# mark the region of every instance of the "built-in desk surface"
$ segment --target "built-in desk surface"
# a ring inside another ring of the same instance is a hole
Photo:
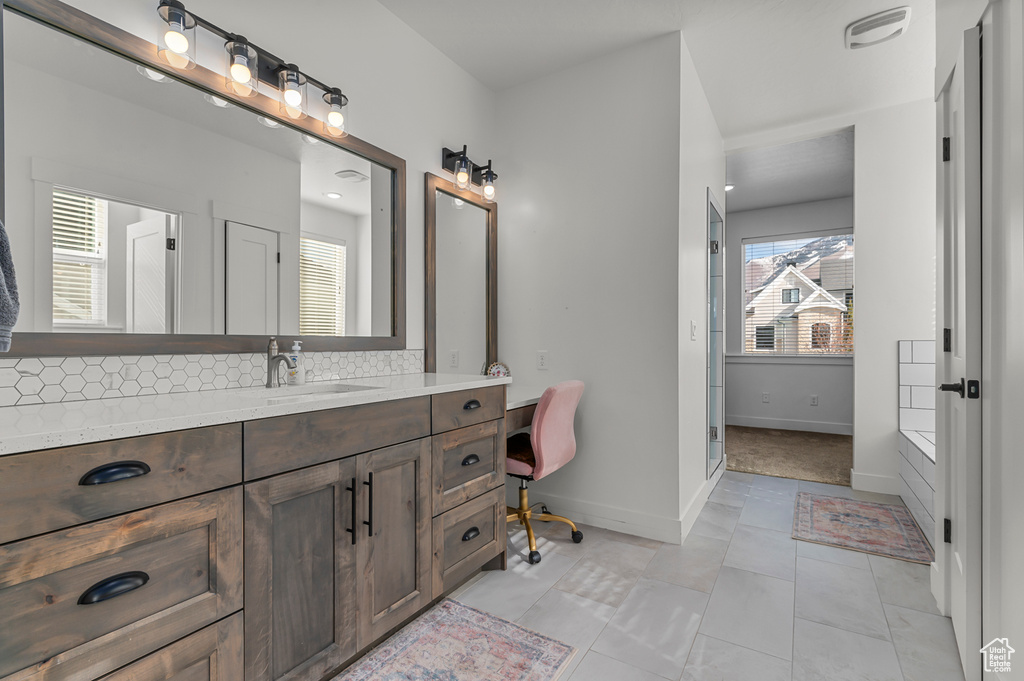
[[[524,384],[517,384],[514,380],[507,388],[506,434],[530,426],[536,406],[546,387],[541,387]]]

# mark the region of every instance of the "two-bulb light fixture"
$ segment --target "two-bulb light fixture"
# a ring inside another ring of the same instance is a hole
[[[329,86],[301,72],[296,65],[288,63],[250,42],[242,36],[227,32],[208,21],[187,11],[179,0],[160,0],[158,10],[161,21],[159,40],[157,46],[159,56],[172,67],[184,70],[196,68],[197,26],[202,28],[225,41],[225,91],[240,97],[254,97],[259,93],[261,83],[275,90],[279,96],[281,117],[293,120],[305,119],[311,112],[306,87],[310,85],[322,92],[321,98],[326,106],[320,107],[324,133],[333,137],[342,137],[347,134],[348,118],[348,97],[338,88]]]
[[[442,151],[442,167],[454,175],[456,188],[463,190],[470,190],[473,185],[479,186],[485,202],[494,203],[496,194],[495,182],[497,175],[492,168],[492,162],[490,158],[485,166],[479,166],[468,158],[466,144],[461,151],[454,151],[446,147]]]

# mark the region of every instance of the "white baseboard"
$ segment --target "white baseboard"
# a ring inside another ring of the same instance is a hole
[[[896,495],[900,495],[900,480],[899,476],[886,476],[860,473],[851,468],[851,488],[857,490]]]
[[[681,520],[648,514],[577,499],[560,496],[545,492],[537,495],[536,501],[543,501],[553,513],[565,516],[576,522],[623,533],[678,545],[682,537]]]
[[[795,420],[745,416],[727,414],[725,419],[727,425],[786,430],[792,430],[847,435],[853,435],[853,425],[845,423]]]

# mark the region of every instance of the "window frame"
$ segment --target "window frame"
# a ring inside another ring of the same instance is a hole
[[[342,289],[340,309],[340,314],[342,333],[336,337],[343,337],[347,327],[348,303],[349,251],[347,241],[343,239],[311,232],[300,232],[299,238],[299,331],[301,336],[310,335],[303,332],[301,311],[303,306],[302,289],[302,242],[305,240],[328,244],[344,249],[344,260],[342,270]]]
[[[109,290],[109,199],[91,192],[75,188],[55,184],[50,187],[50,280],[51,289],[50,316],[52,327],[69,329],[74,328],[90,328],[101,329],[108,328],[109,316],[108,304]],[[97,202],[103,202],[104,222],[101,236],[97,239],[99,246],[96,254],[60,248],[54,245],[54,203],[58,193],[80,197]],[[98,272],[100,283],[90,287],[92,311],[99,310],[99,316],[94,315],[88,319],[76,319],[56,318],[53,300],[55,287],[53,281],[55,267],[58,263],[74,265],[90,265],[94,274]]]

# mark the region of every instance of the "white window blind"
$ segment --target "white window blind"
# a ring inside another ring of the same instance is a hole
[[[300,237],[300,265],[299,269],[300,283],[299,320],[301,335],[345,336],[345,308],[346,246],[342,243],[336,243],[309,238]]]
[[[745,298],[744,331],[744,352],[750,354],[784,354],[847,355],[853,353],[854,241],[852,233],[826,236],[768,241],[744,241],[744,267],[743,271]]]
[[[107,321],[107,223],[108,205],[107,201],[65,190],[54,189],[52,199],[53,295],[53,321],[55,325],[105,325]]]

